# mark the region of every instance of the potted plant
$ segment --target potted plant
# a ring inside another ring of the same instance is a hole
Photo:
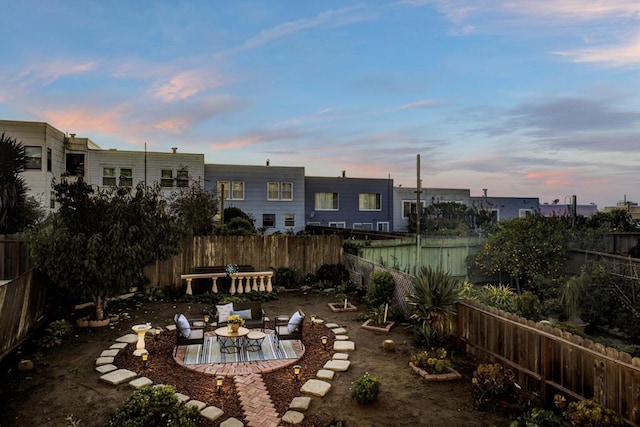
[[[233,314],[229,316],[227,321],[229,326],[229,329],[234,332],[238,331],[239,327],[243,326],[245,323],[244,319],[237,314]]]
[[[395,323],[395,322],[387,320],[389,309],[388,304],[383,304],[378,307],[370,310],[364,316],[367,320],[360,326],[364,329],[381,332],[387,333]]]
[[[411,356],[409,364],[415,372],[427,381],[447,381],[461,378],[461,374],[453,368],[451,360],[447,358],[447,351],[443,348],[438,348],[434,355],[430,355],[426,350]]]
[[[338,293],[334,295],[334,302],[328,303],[329,308],[334,312],[357,311],[357,307],[352,304],[348,302],[348,298],[347,294],[343,293]]]

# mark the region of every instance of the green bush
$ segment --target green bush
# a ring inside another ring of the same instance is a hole
[[[623,418],[610,409],[605,408],[592,399],[569,403],[566,416],[574,426],[596,427],[613,426],[625,426],[626,424]]]
[[[365,404],[375,401],[378,397],[380,390],[381,382],[377,376],[366,373],[354,382],[351,394],[352,399],[359,403]]]
[[[504,396],[513,394],[516,389],[515,376],[512,370],[506,369],[500,363],[481,363],[473,373],[472,384],[477,405],[483,404],[487,395],[496,396]]]
[[[440,374],[449,372],[449,369],[452,365],[451,360],[447,358],[447,351],[443,348],[438,348],[435,353],[435,358],[426,351],[421,352],[411,356],[410,361],[416,366],[430,374]]]
[[[508,312],[514,312],[514,304],[515,294],[509,286],[501,284],[497,285],[484,285],[478,299],[483,303]]]
[[[45,331],[49,334],[56,338],[60,339],[65,337],[71,334],[73,328],[72,324],[68,321],[64,319],[60,320],[52,321],[46,329]]]
[[[175,388],[171,386],[147,386],[136,390],[133,394],[116,413],[109,423],[109,427],[195,427],[199,416],[199,411],[194,407],[186,407],[184,403],[179,401],[175,393]]]
[[[365,301],[369,308],[376,308],[390,302],[393,297],[395,289],[395,281],[391,273],[384,271],[382,272],[375,272],[371,274],[371,280],[365,297]]]
[[[349,275],[347,270],[343,264],[322,264],[319,268],[316,274],[318,280],[329,283],[333,286],[338,286],[344,282],[349,280]]]
[[[557,414],[553,411],[539,408],[533,408],[532,410],[527,412],[511,423],[510,427],[570,427],[570,424],[562,416]]]
[[[541,305],[539,299],[536,295],[529,291],[526,291],[521,294],[514,297],[514,306],[516,314],[523,317],[538,322],[541,318]]]
[[[287,289],[294,289],[300,287],[300,276],[298,272],[293,268],[287,267],[280,267],[275,270],[273,281],[273,284],[278,287],[283,287]]]

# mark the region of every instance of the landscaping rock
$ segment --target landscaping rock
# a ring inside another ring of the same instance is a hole
[[[100,355],[100,357],[116,357],[120,350],[118,349],[107,349],[109,350],[104,350]]]
[[[146,377],[139,377],[129,382],[129,385],[134,388],[138,389],[145,386],[149,386],[153,384],[153,381]]]
[[[349,367],[351,362],[347,360],[331,360],[327,362],[326,362],[323,368],[324,369],[339,372],[347,371]]]
[[[122,349],[126,348],[128,344],[124,342],[117,342],[119,343],[115,343],[110,346],[110,349]]]
[[[118,369],[108,373],[101,376],[100,379],[103,381],[113,385],[118,385],[127,382],[137,377],[136,373],[126,369]]]
[[[191,400],[186,403],[186,406],[190,407],[194,407],[198,409],[200,411],[204,409],[207,406],[206,403],[198,400]]]
[[[220,427],[244,427],[243,423],[237,419],[233,417],[232,417],[220,423]]]
[[[327,369],[322,369],[317,372],[316,377],[320,379],[327,380],[332,380],[335,374],[335,371]]]
[[[347,353],[334,353],[333,358],[335,360],[348,360],[349,358],[349,354]]]
[[[349,340],[349,336],[345,335],[336,335],[335,338],[335,340],[340,341],[345,341]]]
[[[184,394],[180,393],[175,393],[176,396],[180,402],[186,402],[190,400],[190,397]]]
[[[201,415],[205,418],[209,420],[214,421],[221,417],[224,413],[221,409],[214,406],[209,406],[201,410]],[[190,401],[186,404],[189,405]],[[242,426],[242,423],[240,423],[240,426]]]
[[[332,331],[336,335],[346,334],[347,332],[347,330],[346,329],[342,327],[337,327],[339,328],[333,328]]]
[[[301,423],[304,419],[304,414],[301,413],[296,411],[295,411],[290,410],[286,412],[282,418],[282,422],[285,423],[296,425]]]
[[[137,339],[137,334],[127,334],[116,339],[116,342],[129,343],[136,343],[138,338]]]
[[[113,364],[114,360],[114,357],[98,357],[96,360],[96,366],[99,366],[109,364]]]
[[[289,406],[289,409],[296,411],[305,411],[309,408],[311,401],[311,397],[303,396],[299,396],[293,398]]]
[[[345,351],[351,351],[355,350],[355,343],[352,341],[336,341],[335,340],[333,349],[338,352]]]
[[[331,384],[325,381],[318,380],[314,379],[310,379],[302,386],[301,391],[302,393],[321,397],[325,396],[331,388]]]
[[[105,374],[109,372],[111,372],[118,369],[117,366],[116,366],[112,364],[104,364],[106,365],[101,365],[97,366],[95,370],[101,374]]]

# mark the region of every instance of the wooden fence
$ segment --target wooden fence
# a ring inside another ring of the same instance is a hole
[[[518,384],[530,390],[538,390],[545,400],[554,393],[569,395],[576,399],[594,398],[604,406],[620,413],[631,425],[640,426],[640,359],[560,330],[549,325],[538,323],[471,301],[466,301],[458,305],[457,322],[457,336],[467,352],[480,358],[502,363],[515,371]]]
[[[35,272],[31,271],[21,275],[17,279],[0,284],[0,361],[4,358],[8,353],[25,339],[34,325],[44,317],[46,280]]]
[[[287,267],[294,268],[301,274],[316,273],[320,265],[343,263],[342,236],[324,236],[302,235],[298,236],[278,235],[270,235],[262,236],[252,235],[250,236],[217,236],[197,237],[183,241],[181,254],[165,261],[159,261],[145,269],[145,274],[150,280],[150,287],[182,287],[181,275],[191,272],[194,267],[203,266],[221,266],[229,264],[250,265],[257,271],[266,271],[272,268]]]
[[[27,246],[21,235],[15,234],[13,235],[0,235],[0,280],[11,280],[16,278],[27,271],[31,268],[31,261],[28,252]]]

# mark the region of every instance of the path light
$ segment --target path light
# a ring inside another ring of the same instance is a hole
[[[204,317],[205,328],[208,324],[210,319],[209,314],[205,314]]]
[[[327,336],[322,336],[321,338],[321,342],[325,351],[327,350],[327,346],[328,338]]]
[[[313,327],[315,323],[316,319],[316,315],[314,314],[312,314],[311,317],[311,326]]]
[[[295,379],[297,381],[299,381],[299,378],[301,370],[301,366],[299,365],[294,365],[293,367]]]
[[[147,352],[146,352],[141,355],[143,363],[143,369],[146,369],[147,365],[147,362],[149,357],[149,353]]]
[[[160,328],[156,328],[155,331],[155,340],[158,341],[160,336],[161,332]]]
[[[224,378],[223,376],[217,376],[216,379],[216,385],[218,393],[221,394],[222,387]]]

